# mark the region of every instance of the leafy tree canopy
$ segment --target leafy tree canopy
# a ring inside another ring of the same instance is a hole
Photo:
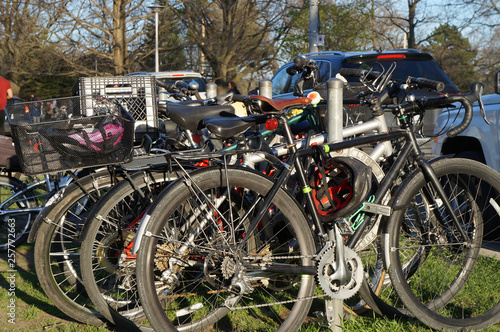
[[[478,80],[478,78],[474,61],[478,52],[472,48],[468,39],[464,37],[456,26],[446,24],[442,24],[435,29],[429,37],[428,41],[423,50],[432,54],[436,61],[455,84],[462,92],[469,91],[470,83]]]
[[[363,0],[358,0],[343,2],[329,0],[319,2],[320,27],[319,34],[325,35],[325,39],[324,46],[320,50],[344,51],[365,50],[370,40],[370,16],[369,1]],[[282,56],[288,59],[300,53],[307,53],[309,48],[308,42],[309,18],[309,1],[305,1],[301,8],[295,8],[289,11],[288,15],[293,19],[294,24],[284,41],[282,48],[283,52]]]

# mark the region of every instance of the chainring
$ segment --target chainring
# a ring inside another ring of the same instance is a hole
[[[344,248],[346,266],[351,275],[347,282],[342,283],[333,276],[337,269],[337,264],[335,260],[335,246],[331,246],[331,247],[323,251],[319,258],[317,275],[318,281],[325,294],[334,299],[344,300],[350,298],[356,294],[360,288],[364,277],[362,261],[355,251],[347,247]]]

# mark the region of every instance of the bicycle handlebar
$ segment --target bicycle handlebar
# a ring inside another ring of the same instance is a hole
[[[470,90],[466,94],[432,98],[425,100],[412,103],[408,103],[400,106],[405,112],[409,112],[424,109],[430,109],[442,106],[450,103],[459,102],[464,108],[465,113],[462,122],[456,126],[450,129],[447,133],[447,137],[455,137],[466,129],[472,120],[473,112],[472,104],[476,101],[481,100],[482,89],[484,88],[484,84],[481,82],[475,82],[471,84]]]
[[[156,79],[156,84],[160,87],[164,88],[167,92],[174,95],[174,98],[181,100],[187,96],[193,95],[199,100],[201,100],[198,90],[199,86],[197,82],[187,83],[183,81],[177,81],[174,83],[167,83],[160,80]]]
[[[157,85],[163,88],[168,92],[174,92],[170,90],[172,90],[174,86],[174,84],[164,82],[160,80],[156,79],[156,85]]]
[[[444,82],[429,79],[420,77],[408,77],[408,82],[412,84],[415,84],[417,88],[424,89],[429,89],[434,90],[440,92],[444,90],[445,86]]]

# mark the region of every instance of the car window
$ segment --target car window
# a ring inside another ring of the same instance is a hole
[[[422,77],[443,82],[446,84],[446,92],[458,92],[458,90],[452,82],[440,68],[435,61],[431,59],[429,60],[422,59],[420,60],[412,60],[396,61],[396,68],[393,74],[393,79],[400,80],[406,79],[408,76],[417,77]],[[359,68],[368,70],[373,67],[373,70],[380,71],[386,71],[394,61],[383,61],[381,62],[349,63],[343,63],[343,67],[350,68]],[[347,80],[351,82],[359,82],[359,79],[351,77],[347,77]]]
[[[286,69],[292,66],[292,62],[283,66],[275,75],[272,79],[272,91],[273,95],[277,95],[286,93],[290,93],[294,91],[294,87],[297,82],[301,77],[302,73],[294,74],[296,75],[291,76],[287,74]],[[330,62],[321,60],[317,61],[316,62],[319,68],[318,83],[326,82],[330,77]],[[307,81],[309,82],[305,82],[303,89],[312,89],[312,81]]]
[[[272,94],[275,95],[280,94],[287,93],[289,89],[291,78],[291,76],[287,74],[286,69],[292,66],[291,62],[290,64],[283,65],[278,71],[271,80],[272,82]]]

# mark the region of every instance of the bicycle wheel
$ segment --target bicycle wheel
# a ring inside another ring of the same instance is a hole
[[[27,185],[20,180],[12,177],[0,175],[0,252],[5,252],[9,249],[14,249],[26,241],[33,221],[36,217],[38,211],[27,211],[25,210],[39,206],[34,193],[29,190],[14,197],[12,196],[27,188]]]
[[[74,319],[87,324],[98,325],[104,324],[100,314],[88,298],[82,283],[79,259],[80,253],[80,236],[83,225],[90,210],[95,203],[114,183],[108,171],[104,171],[84,177],[78,183],[73,183],[66,187],[56,206],[50,206],[51,211],[46,215],[38,231],[34,249],[36,273],[41,286],[45,293],[60,310]]]
[[[303,323],[311,304],[314,291],[314,281],[315,265],[311,262],[316,250],[308,222],[297,202],[283,190],[278,191],[266,213],[253,231],[248,229],[252,220],[272,185],[272,181],[265,176],[246,169],[236,168],[223,169],[215,167],[193,172],[189,177],[179,179],[158,197],[148,212],[150,219],[138,256],[136,269],[140,298],[149,321],[155,330],[197,330],[207,328],[217,323],[216,329],[243,330],[269,329],[296,330]]]
[[[139,298],[136,283],[135,268],[136,258],[131,252],[133,241],[140,219],[146,209],[163,188],[176,178],[176,174],[153,170],[135,174],[131,177],[131,181],[125,180],[114,186],[101,198],[87,218],[87,222],[82,232],[82,242],[80,262],[82,270],[82,276],[86,291],[91,301],[107,320],[118,326],[128,328],[136,322],[139,324],[145,317]]]
[[[492,231],[497,232],[500,226],[500,175],[485,165],[471,160],[457,159],[436,161],[432,166],[457,216],[460,229],[452,221],[442,204],[443,200],[426,180],[421,172],[416,173],[405,182],[395,201],[394,212],[390,219],[388,227],[388,246],[383,249],[389,259],[388,270],[393,286],[407,309],[417,318],[434,329],[480,329],[488,327],[500,320],[500,263],[497,252],[486,249],[492,246],[498,250],[498,243],[486,242],[485,225]]]

